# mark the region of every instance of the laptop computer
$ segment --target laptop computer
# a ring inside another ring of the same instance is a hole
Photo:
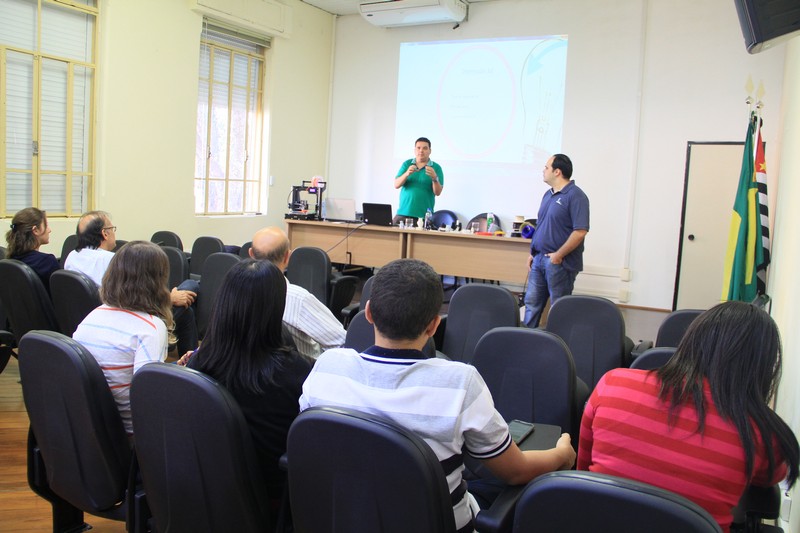
[[[392,226],[392,209],[391,204],[362,203],[364,223],[369,225]]]
[[[356,214],[355,201],[352,199],[327,198],[323,200],[322,209],[322,218],[327,221],[352,222],[356,221]]]

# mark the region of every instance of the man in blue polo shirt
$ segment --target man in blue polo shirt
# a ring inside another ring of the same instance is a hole
[[[582,255],[585,237],[589,230],[589,201],[587,196],[571,179],[573,168],[571,160],[565,154],[556,154],[547,161],[543,171],[543,181],[552,188],[545,192],[538,213],[537,226],[532,239],[530,256],[528,262],[529,274],[525,297],[525,311],[524,324],[532,329],[538,327],[543,309],[549,296],[551,305],[560,297],[571,294],[577,274],[583,269]]]

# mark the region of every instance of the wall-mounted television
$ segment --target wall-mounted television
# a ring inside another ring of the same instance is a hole
[[[796,0],[734,0],[736,7],[747,50],[750,54],[755,54],[800,34],[800,1]]]

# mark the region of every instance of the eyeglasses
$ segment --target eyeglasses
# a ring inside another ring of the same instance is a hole
[[[104,227],[101,229],[106,230],[110,230],[116,232],[117,226],[110,226],[108,227]]]

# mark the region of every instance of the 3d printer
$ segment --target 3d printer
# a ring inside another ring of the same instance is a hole
[[[319,177],[315,177],[310,181],[304,180],[301,185],[292,187],[291,195],[291,199],[288,203],[289,212],[284,217],[288,219],[313,220],[319,220],[321,211],[321,202],[322,192],[325,190],[327,183]],[[301,196],[303,194],[312,195],[315,199],[314,208],[314,212],[309,212],[309,201]]]

